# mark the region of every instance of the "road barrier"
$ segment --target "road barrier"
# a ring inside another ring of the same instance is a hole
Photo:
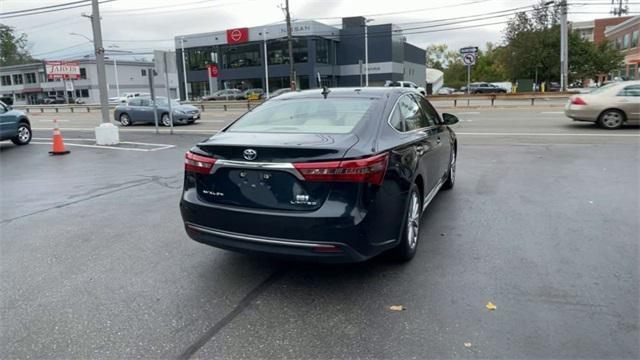
[[[491,106],[495,106],[495,100],[529,100],[532,107],[537,100],[567,99],[576,93],[511,93],[509,94],[466,94],[444,95],[431,95],[426,97],[431,101],[452,101],[455,108],[462,102],[466,101],[468,107],[472,101],[490,101]],[[225,111],[238,110],[248,111],[261,104],[263,100],[227,100],[223,101],[203,101],[185,102],[185,104],[190,104],[199,108],[203,112],[210,110],[221,110]],[[45,113],[46,112],[88,112],[100,110],[100,104],[52,104],[50,105],[15,105],[14,108],[24,110],[28,113],[35,112]],[[116,105],[110,104],[110,110],[114,109]]]

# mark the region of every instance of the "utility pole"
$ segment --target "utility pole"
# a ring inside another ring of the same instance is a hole
[[[292,36],[292,31],[290,13],[289,4],[289,0],[285,0],[286,23],[287,29],[288,50],[289,62],[289,66],[290,86],[292,91],[296,91],[296,82],[295,77],[294,66]]]
[[[561,0],[560,4],[561,8],[561,25],[560,23],[561,39],[560,60],[561,66],[560,79],[561,91],[566,91],[568,84],[568,34],[567,7],[567,0]]]
[[[106,75],[104,50],[101,29],[101,20],[99,10],[99,4],[98,0],[92,0],[92,13],[90,17],[92,23],[94,46],[99,87],[100,99],[102,122],[100,126],[95,128],[96,138],[97,145],[116,145],[119,141],[119,137],[118,128],[113,125],[110,121]]]

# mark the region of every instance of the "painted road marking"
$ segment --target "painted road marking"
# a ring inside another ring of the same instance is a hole
[[[151,146],[155,146],[155,148],[150,149],[130,148],[126,148],[111,146],[105,146],[89,144],[80,144],[69,142],[72,141],[86,141],[95,142],[95,139],[70,138],[66,138],[65,145],[81,147],[96,148],[101,148],[115,150],[123,150],[134,151],[149,152],[163,150],[171,148],[176,147],[176,145],[163,144],[152,143],[136,142],[132,142],[122,141],[118,143],[122,144],[138,145]],[[35,144],[51,145],[53,143],[47,138],[35,138],[34,136],[33,140],[37,140],[30,143]]]
[[[564,114],[564,112],[562,111],[548,111],[544,112],[541,112],[541,114]]]
[[[53,123],[53,120],[47,119],[38,119],[39,122],[49,122]],[[57,122],[68,122],[71,120],[62,119],[58,119]]]
[[[632,134],[623,134],[615,133],[617,134],[601,133],[505,133],[497,133],[493,132],[489,133],[482,132],[478,133],[456,132],[456,135],[484,136],[564,136],[587,137],[636,137],[640,137],[640,133]]]

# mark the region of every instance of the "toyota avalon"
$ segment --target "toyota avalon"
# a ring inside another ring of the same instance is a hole
[[[187,234],[196,241],[224,249],[330,262],[355,262],[365,260],[390,249],[401,260],[410,260],[417,250],[422,212],[441,188],[452,188],[455,180],[457,145],[456,136],[449,126],[459,120],[453,115],[445,114],[441,117],[427,100],[414,90],[387,86],[383,88],[359,88],[321,89],[287,93],[267,101],[246,114],[207,140],[198,144],[186,153],[184,185],[180,206]]]

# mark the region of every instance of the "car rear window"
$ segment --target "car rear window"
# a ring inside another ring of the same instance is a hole
[[[245,115],[226,130],[232,132],[292,133],[307,133],[340,134],[351,132],[354,128],[371,110],[374,100],[368,99],[293,99],[281,101],[269,101]]]

